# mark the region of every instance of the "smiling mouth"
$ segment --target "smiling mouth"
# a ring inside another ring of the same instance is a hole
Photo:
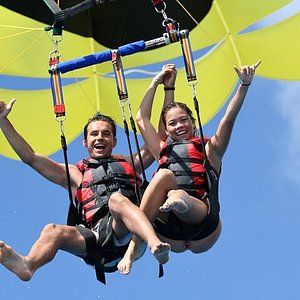
[[[106,148],[106,145],[102,144],[96,144],[95,143],[94,148],[98,150],[102,150]]]
[[[180,131],[175,134],[178,136],[179,136],[183,135],[187,133],[187,130],[183,130],[185,131]]]

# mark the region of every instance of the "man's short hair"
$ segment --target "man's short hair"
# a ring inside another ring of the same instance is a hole
[[[115,122],[110,116],[104,115],[100,113],[96,113],[94,116],[89,119],[87,123],[84,127],[84,139],[88,138],[87,137],[87,129],[89,125],[93,122],[99,121],[103,121],[109,123],[111,125],[113,137],[116,137],[116,124]]]

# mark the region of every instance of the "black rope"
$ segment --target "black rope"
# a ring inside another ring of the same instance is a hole
[[[69,209],[67,219],[67,224],[71,226],[79,224],[80,222],[78,214],[77,209],[74,204],[73,199],[71,185],[71,179],[70,175],[68,159],[67,152],[67,144],[65,136],[62,131],[61,136],[61,144],[63,152],[64,159],[66,172],[67,182],[67,187],[69,199]]]
[[[194,95],[193,99],[194,101],[194,106],[196,113],[197,116],[199,129],[200,133],[201,143],[203,151],[204,159],[205,157],[205,163],[207,160],[207,156],[205,148],[204,137],[203,130],[201,122],[200,115],[199,104],[196,96]]]
[[[73,202],[72,197],[71,183],[69,167],[68,161],[67,150],[67,146],[66,139],[63,133],[61,135],[61,144],[63,151],[64,158],[66,171],[67,180],[68,190],[69,199],[72,203]]]
[[[135,123],[131,114],[130,119],[131,127],[133,132],[136,146],[139,159],[141,167],[141,170],[144,181],[147,181],[145,171],[144,165],[142,159],[141,152],[137,136],[137,132]]]
[[[138,187],[138,179],[136,175],[136,168],[134,163],[133,154],[131,143],[129,135],[129,131],[128,124],[124,116],[123,121],[124,127],[124,131],[126,136],[129,150],[130,156],[131,161],[134,173],[135,183],[135,193],[139,204],[141,203],[141,199]]]

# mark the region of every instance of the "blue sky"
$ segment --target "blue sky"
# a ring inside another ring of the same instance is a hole
[[[172,253],[169,262],[165,267],[165,277],[158,279],[158,267],[153,257],[147,252],[143,258],[134,265],[131,275],[122,277],[119,273],[108,274],[106,287],[96,281],[94,270],[69,253],[59,252],[54,261],[38,270],[31,282],[22,282],[4,268],[0,266],[0,299],[19,299],[116,299],[202,299],[211,300],[235,299],[239,300],[268,299],[300,299],[300,291],[298,287],[300,275],[300,264],[299,260],[300,246],[298,241],[300,224],[298,213],[300,209],[299,197],[300,193],[300,124],[299,120],[300,104],[300,82],[277,81],[256,77],[249,91],[246,101],[238,118],[229,148],[224,158],[220,187],[221,217],[223,224],[223,231],[217,244],[208,252],[198,255],[188,253],[178,254]],[[19,253],[26,254],[44,226],[49,223],[65,223],[68,203],[68,196],[66,191],[48,182],[22,163],[0,156],[3,210],[0,221],[1,231],[0,239],[13,246]],[[70,163],[75,163],[86,155],[85,149],[81,146],[81,136],[70,145],[68,150]],[[206,135],[212,135],[224,111],[225,107],[203,128]],[[114,153],[126,153],[123,130],[119,129],[118,133],[119,145]],[[63,161],[62,152],[52,155],[55,160]],[[149,179],[155,167],[147,172]],[[295,1],[299,10],[299,1]]]

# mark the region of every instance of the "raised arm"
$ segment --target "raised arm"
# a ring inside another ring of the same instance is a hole
[[[249,86],[250,86],[254,76],[256,68],[260,65],[261,61],[258,61],[257,63],[251,66],[244,66],[240,69],[233,67],[239,77],[240,83],[235,94],[231,100],[226,110],[225,114],[221,120],[215,134],[207,145],[207,152],[210,157],[208,158],[214,161],[218,164],[220,164],[222,158],[228,146],[236,118],[242,106],[248,90]]]
[[[165,96],[164,98],[164,102],[162,108],[162,109],[166,106],[172,102],[174,102],[175,96],[175,84],[177,73],[177,72],[176,68],[174,64],[168,64],[163,66],[162,71],[163,69],[166,73],[163,78],[162,83],[164,87]],[[165,126],[162,119],[162,115],[161,115],[158,126],[158,133],[159,135],[161,140],[165,140],[167,137],[166,131],[165,130]]]
[[[143,99],[139,109],[136,117],[136,121],[144,140],[146,145],[156,160],[158,160],[161,147],[164,139],[164,135],[162,132],[162,125],[158,125],[160,126],[159,133],[152,124],[151,121],[152,108],[155,95],[158,85],[163,83],[166,88],[171,77],[171,73],[175,73],[174,68],[164,66],[161,72],[154,77]],[[165,97],[165,101],[173,101],[174,97],[174,90],[169,90]],[[175,83],[175,77],[173,82]]]
[[[65,188],[67,188],[67,182],[65,166],[56,162],[52,160],[46,156],[36,153],[28,143],[24,139],[15,129],[7,117],[9,113],[10,113],[15,102],[15,98],[6,105],[3,101],[0,101],[0,127],[7,140],[13,149],[23,162],[29,165],[44,177],[49,180],[55,183],[60,185]],[[74,188],[80,183],[81,175],[78,169],[74,166],[70,165],[70,172],[71,176],[72,184]]]

